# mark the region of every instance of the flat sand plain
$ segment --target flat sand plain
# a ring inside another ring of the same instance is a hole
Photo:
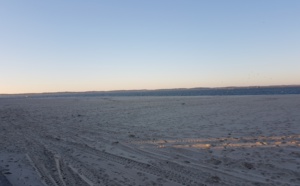
[[[166,185],[170,186],[183,185],[271,185],[300,185],[300,95],[283,95],[279,96],[234,96],[190,97],[79,97],[67,98],[0,98],[0,186],[7,186],[43,186],[65,186],[118,185],[122,186],[147,185]]]

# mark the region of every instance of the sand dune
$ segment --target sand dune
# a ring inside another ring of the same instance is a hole
[[[48,186],[101,185],[165,185],[169,186],[184,185],[300,185],[300,95],[282,95],[280,96],[246,96],[194,97],[105,97],[83,98],[4,98],[0,100],[0,185]]]

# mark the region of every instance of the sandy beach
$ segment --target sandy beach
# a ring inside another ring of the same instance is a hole
[[[259,186],[270,185],[295,186],[300,184],[300,95],[292,95],[268,96],[216,96],[182,97],[81,97],[59,98],[0,98],[0,186],[81,186],[104,185],[136,186],[159,185],[173,186],[180,185],[238,185],[245,186],[250,185]]]

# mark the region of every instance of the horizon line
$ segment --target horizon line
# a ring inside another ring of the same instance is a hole
[[[215,87],[201,87],[183,88],[170,88],[152,89],[125,89],[107,90],[96,90],[78,91],[67,91],[49,92],[38,92],[20,93],[0,93],[0,95],[25,95],[44,94],[53,94],[76,93],[84,93],[103,92],[120,92],[125,91],[123,92],[130,91],[152,91],[171,90],[179,90],[198,89],[228,89],[233,88],[231,89],[238,88],[257,88],[284,87],[296,87],[300,86],[300,84],[296,84],[292,85],[291,84],[287,85],[262,85],[244,86],[233,86]]]

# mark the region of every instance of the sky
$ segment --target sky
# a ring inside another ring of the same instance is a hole
[[[53,0],[49,1],[33,0],[0,0],[0,94],[13,93],[34,93],[47,92],[146,89],[241,86],[287,85],[300,85],[300,0],[292,0],[164,0]]]

